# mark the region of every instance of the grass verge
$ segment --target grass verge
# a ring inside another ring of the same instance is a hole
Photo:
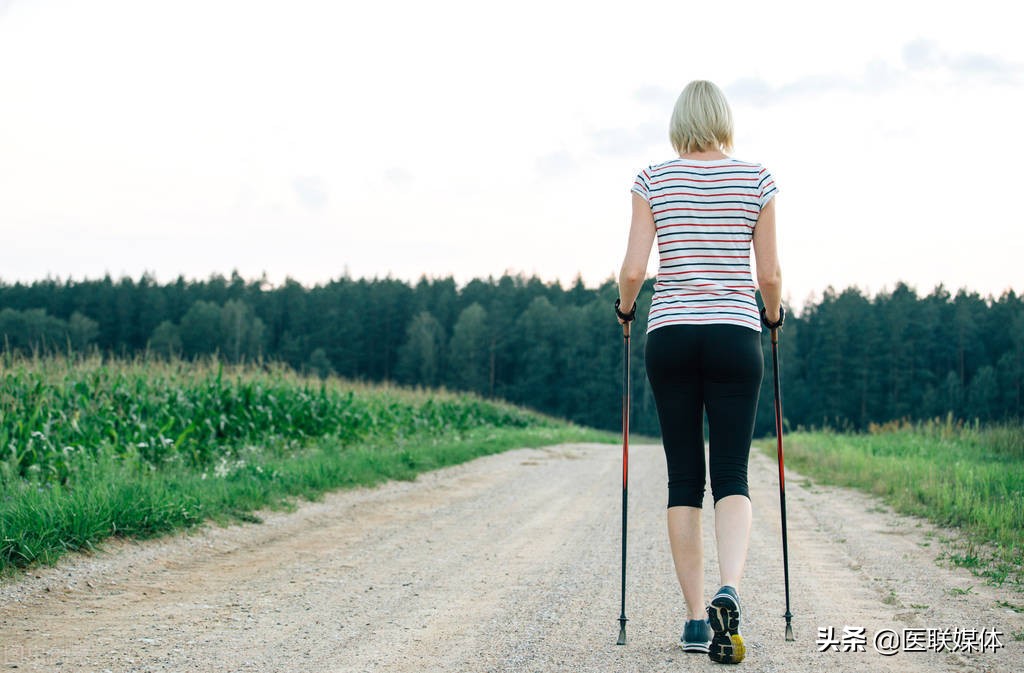
[[[924,517],[941,526],[957,527],[965,533],[966,543],[949,550],[944,556],[955,565],[966,567],[996,586],[1008,581],[1024,591],[1024,429],[1020,425],[980,427],[938,421],[918,424],[891,424],[873,428],[870,433],[856,435],[831,432],[798,432],[785,435],[785,465],[826,484],[854,487],[877,495],[899,512]],[[774,457],[776,451],[774,438],[761,444],[763,452]]]
[[[344,448],[326,439],[292,456],[249,455],[235,460],[215,474],[180,468],[145,474],[117,463],[99,466],[72,488],[39,488],[26,483],[8,493],[0,508],[0,575],[9,575],[33,563],[52,563],[69,551],[91,550],[108,537],[150,538],[198,525],[209,519],[224,523],[259,520],[252,513],[259,508],[290,509],[296,497],[317,500],[323,493],[340,488],[374,485],[391,479],[410,480],[423,472],[510,449],[542,446],[566,442],[615,440],[604,433],[574,426],[522,428],[482,428],[469,431],[458,437],[409,440],[391,444],[368,443]]]

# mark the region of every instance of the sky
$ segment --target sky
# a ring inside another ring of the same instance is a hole
[[[690,79],[711,79],[725,90],[736,122],[733,157],[766,165],[780,186],[776,206],[785,295],[797,305],[831,287],[883,291],[902,280],[926,294],[937,284],[995,295],[1024,289],[1024,230],[1016,163],[1024,151],[1024,46],[1010,2],[743,2],[717,3],[483,2],[143,1],[0,0],[0,281],[154,275],[159,282],[233,272],[279,284],[288,276],[309,286],[339,277],[454,277],[459,284],[508,272],[594,286],[617,274],[628,234],[632,177],[645,166],[673,158],[667,126],[675,98]]]

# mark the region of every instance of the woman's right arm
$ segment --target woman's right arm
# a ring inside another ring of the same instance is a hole
[[[775,210],[775,198],[771,198],[762,208],[754,229],[753,244],[757,270],[757,280],[766,311],[766,316],[772,323],[780,318],[781,296],[781,271],[777,252]]]
[[[619,275],[619,293],[622,311],[627,314],[634,305],[646,276],[647,264],[656,234],[656,228],[649,202],[634,191],[632,197],[632,218],[626,253]]]

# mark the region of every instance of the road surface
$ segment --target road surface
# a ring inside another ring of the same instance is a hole
[[[77,555],[0,585],[0,669],[19,671],[140,671],[390,672],[714,671],[721,666],[676,647],[685,612],[674,576],[665,531],[665,465],[660,446],[631,446],[627,646],[618,647],[621,467],[619,446],[579,444],[512,451],[420,476],[417,480],[330,494],[291,513],[263,512],[264,523],[216,527],[148,542],[114,541],[92,556]],[[968,571],[935,562],[948,532],[894,513],[871,498],[849,490],[818,486],[790,471],[787,486],[795,642],[785,642],[777,471],[773,461],[754,451],[751,460],[751,491],[755,515],[747,572],[741,590],[747,658],[736,671],[1023,671],[1024,649],[1024,615],[1007,606],[1024,606],[1024,595],[1008,587],[992,588]],[[718,584],[709,494],[705,503],[706,590],[708,599]],[[874,636],[890,628],[902,638],[894,654],[882,655]],[[904,628],[926,642],[926,652],[906,652]],[[840,650],[819,651],[830,626]],[[1001,648],[982,639],[995,628]],[[985,652],[949,652],[973,644]]]

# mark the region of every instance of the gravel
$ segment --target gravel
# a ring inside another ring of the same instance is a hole
[[[683,654],[676,645],[685,615],[665,536],[665,464],[659,446],[631,446],[627,646],[618,647],[621,466],[618,446],[580,444],[512,451],[381,487],[338,492],[288,512],[262,512],[263,523],[216,527],[148,542],[112,541],[96,554],[74,556],[0,584],[0,669],[24,671],[154,671],[450,672],[718,671],[705,655]],[[1024,606],[1024,596],[1010,588],[993,588],[963,569],[938,564],[941,536],[956,537],[916,519],[898,516],[870,497],[844,489],[815,486],[787,471],[793,621],[797,641],[785,643],[777,473],[774,462],[755,452],[751,456],[751,492],[755,514],[747,572],[741,590],[747,657],[741,668],[759,671],[1024,671],[1024,644],[1010,634],[1024,634],[1024,615],[1005,605]],[[879,629],[999,629],[1003,648],[982,653],[902,652],[883,657],[872,644]],[[865,652],[818,651],[818,628],[833,627],[839,637],[846,626],[865,628]],[[710,497],[705,502],[706,598],[718,587]]]

